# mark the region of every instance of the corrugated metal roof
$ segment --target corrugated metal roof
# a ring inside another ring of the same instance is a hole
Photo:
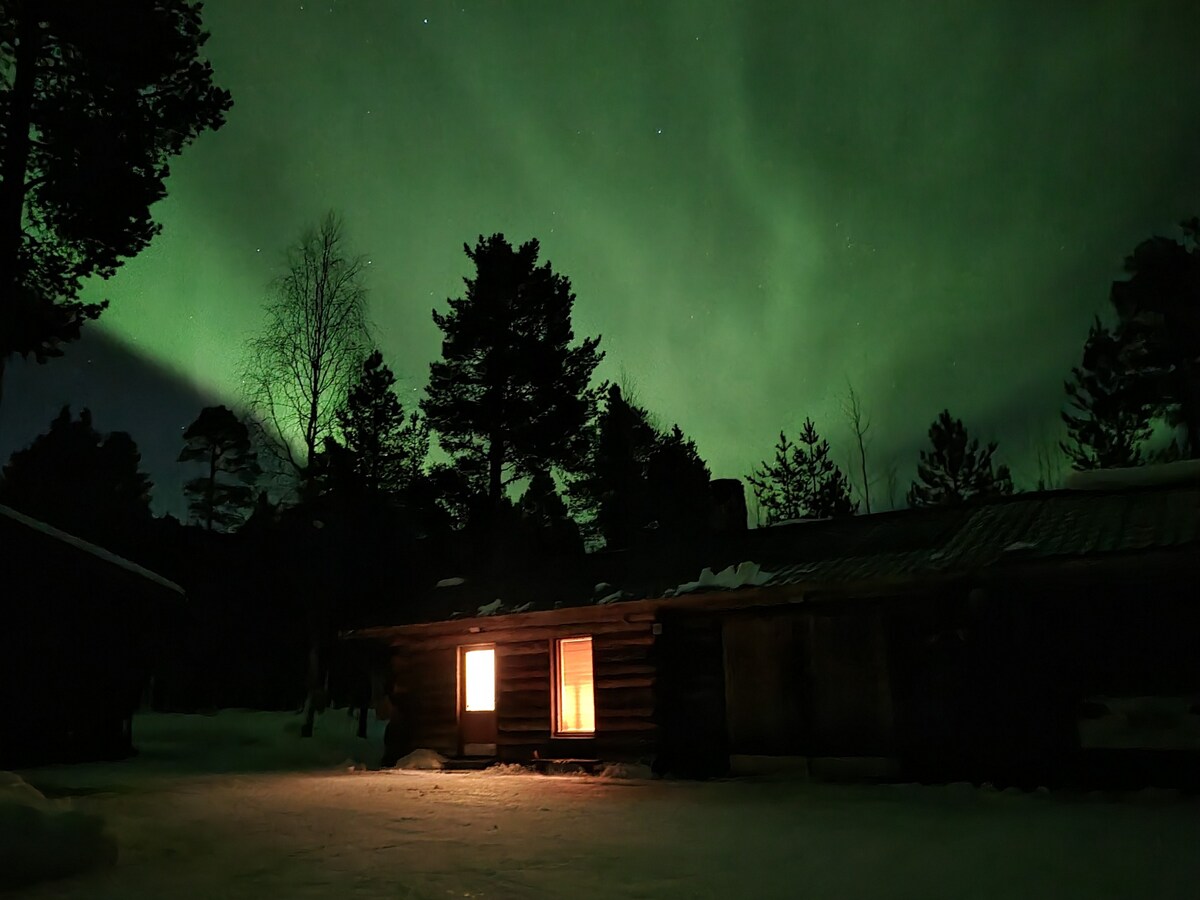
[[[864,530],[864,535],[844,541],[842,553],[764,566],[775,573],[770,585],[856,580],[981,568],[1014,559],[1083,557],[1174,548],[1200,543],[1200,487],[1094,493],[1063,492],[1021,495],[960,511],[962,517],[948,529],[924,528],[925,546],[900,552],[887,552],[888,539],[911,543],[912,531],[922,531],[918,520],[926,511],[912,511],[914,529],[907,534],[896,526]]]

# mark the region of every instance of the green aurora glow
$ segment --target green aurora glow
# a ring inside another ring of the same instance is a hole
[[[92,295],[113,298],[101,326],[203,388],[236,400],[241,344],[260,322],[260,302],[289,242],[328,207],[343,212],[352,243],[371,259],[371,311],[381,347],[413,402],[441,345],[429,309],[458,294],[469,265],[461,245],[498,230],[516,242],[536,235],[546,257],[576,288],[576,334],[603,334],[603,377],[631,376],[645,404],[692,435],[717,476],[741,476],[768,453],[780,427],[794,432],[808,414],[845,454],[849,443],[837,402],[850,377],[872,412],[876,461],[898,458],[904,487],[935,413],[947,406],[982,437],[997,437],[1020,482],[1031,483],[1030,443],[1057,431],[1062,382],[1125,254],[1143,239],[1200,210],[1200,20],[1193,1],[1092,3],[694,2],[593,3],[208,0],[209,58],[236,102],[223,131],[203,137],[178,160],[157,216],[166,228],[150,249]]]

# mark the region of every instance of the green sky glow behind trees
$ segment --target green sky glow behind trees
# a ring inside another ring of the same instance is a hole
[[[147,251],[86,297],[113,299],[101,327],[226,401],[238,400],[242,343],[261,323],[261,303],[293,237],[330,207],[344,215],[349,242],[369,258],[370,311],[387,361],[413,407],[441,343],[429,309],[460,293],[470,265],[461,245],[497,231],[515,243],[538,237],[544,259],[573,281],[577,335],[603,334],[601,377],[631,376],[642,403],[692,436],[716,477],[743,476],[810,415],[845,466],[850,442],[838,405],[849,377],[871,413],[875,461],[898,460],[904,492],[933,417],[946,407],[984,441],[996,437],[1019,485],[1035,481],[1030,442],[1058,435],[1063,380],[1077,361],[1094,311],[1107,312],[1108,286],[1137,242],[1200,210],[1200,19],[1192,2],[942,4],[730,2],[473,2],[207,0],[208,56],[236,103],[223,130],[200,141],[174,164],[167,200],[154,209],[165,230]]]

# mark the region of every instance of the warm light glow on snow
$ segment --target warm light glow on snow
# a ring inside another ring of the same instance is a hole
[[[593,686],[592,637],[561,639],[558,644],[558,732],[565,734],[589,734],[595,732],[595,715]]]
[[[493,648],[467,650],[464,654],[465,686],[465,711],[493,711],[495,707],[495,652]]]

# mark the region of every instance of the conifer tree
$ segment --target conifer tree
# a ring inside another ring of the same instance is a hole
[[[590,432],[590,444],[584,465],[570,486],[570,496],[591,538],[602,540],[608,549],[635,547],[650,529],[673,536],[686,535],[707,528],[709,505],[709,471],[694,444],[677,425],[663,433],[652,423],[649,411],[627,399],[618,385],[608,385],[598,422]]]
[[[804,517],[805,509],[803,487],[798,460],[799,448],[789,440],[785,432],[781,431],[775,448],[775,456],[772,462],[763,461],[747,479],[752,488],[760,509],[765,515],[767,525]]]
[[[1141,243],[1124,263],[1129,279],[1112,283],[1110,298],[1120,320],[1115,332],[1124,365],[1136,380],[1139,391],[1146,392],[1154,410],[1168,425],[1179,430],[1178,450],[1184,458],[1200,458],[1200,217],[1181,222],[1182,240],[1155,237]]]
[[[192,517],[210,531],[216,527],[228,529],[244,521],[254,502],[253,484],[261,473],[247,427],[228,407],[206,407],[183,434],[185,445],[177,461],[199,463],[204,466],[204,474],[189,480],[184,487]]]
[[[0,490],[0,502],[80,537],[111,547],[121,544],[150,519],[151,480],[140,468],[140,455],[133,439],[126,432],[114,432],[104,437],[94,428],[90,411],[84,408],[78,420],[72,419],[69,407],[64,406],[46,433],[38,436],[29,446],[14,453],[4,467]]]
[[[711,506],[709,483],[712,475],[706,463],[700,456],[693,440],[686,437],[676,423],[669,431],[658,434],[646,461],[646,488],[649,505],[661,532],[670,535],[686,535],[707,530]]]
[[[1151,409],[1139,390],[1144,384],[1123,362],[1120,341],[1097,318],[1089,330],[1081,365],[1071,369],[1071,379],[1063,383],[1071,409],[1061,412],[1067,428],[1069,441],[1060,445],[1076,470],[1134,466],[1142,462],[1141,446],[1150,436]]]
[[[962,421],[951,417],[949,410],[944,410],[929,428],[932,450],[921,450],[917,471],[918,477],[912,484],[907,499],[911,507],[958,504],[978,499],[1011,494],[1013,489],[1011,475],[1006,464],[993,468],[993,456],[998,446],[994,440],[981,450],[978,440],[970,439]]]
[[[583,552],[583,545],[579,528],[570,515],[566,504],[559,494],[552,477],[544,471],[537,471],[530,479],[529,483],[518,504],[522,522],[531,535],[535,556],[558,555]]]
[[[388,499],[399,501],[402,494],[422,476],[429,447],[429,430],[425,421],[415,412],[407,416],[400,400],[394,391],[395,377],[378,350],[374,350],[363,363],[358,381],[351,388],[344,407],[338,411],[337,418],[343,445],[347,453],[346,462],[359,491],[378,500]]]
[[[773,462],[763,462],[748,478],[761,509],[765,512],[768,524],[800,518],[826,518],[851,515],[857,513],[857,503],[851,500],[849,480],[832,459],[828,442],[819,436],[811,419],[806,418],[797,442],[793,443],[781,431]]]
[[[497,510],[508,482],[553,467],[574,470],[584,456],[586,427],[595,414],[596,390],[589,387],[591,375],[604,354],[598,351],[599,338],[585,338],[575,346],[571,318],[575,298],[568,279],[554,272],[549,263],[537,265],[539,243],[533,239],[515,249],[500,233],[463,248],[475,266],[475,277],[465,279],[466,296],[449,299],[449,313],[432,312],[434,321],[443,333],[442,360],[432,363],[430,382],[421,406],[442,447],[456,458],[469,458],[486,472],[485,486],[488,509]]]
[[[221,128],[231,95],[212,84],[213,70],[200,54],[207,37],[201,25],[200,4],[179,0],[125,0],[115,5],[86,0],[26,1],[0,3],[0,192],[0,387],[6,362],[12,354],[41,360],[62,354],[61,344],[78,339],[83,322],[98,317],[105,305],[79,301],[84,278],[110,278],[123,261],[142,251],[161,228],[151,218],[152,205],[164,196],[169,161],[202,132]]]

